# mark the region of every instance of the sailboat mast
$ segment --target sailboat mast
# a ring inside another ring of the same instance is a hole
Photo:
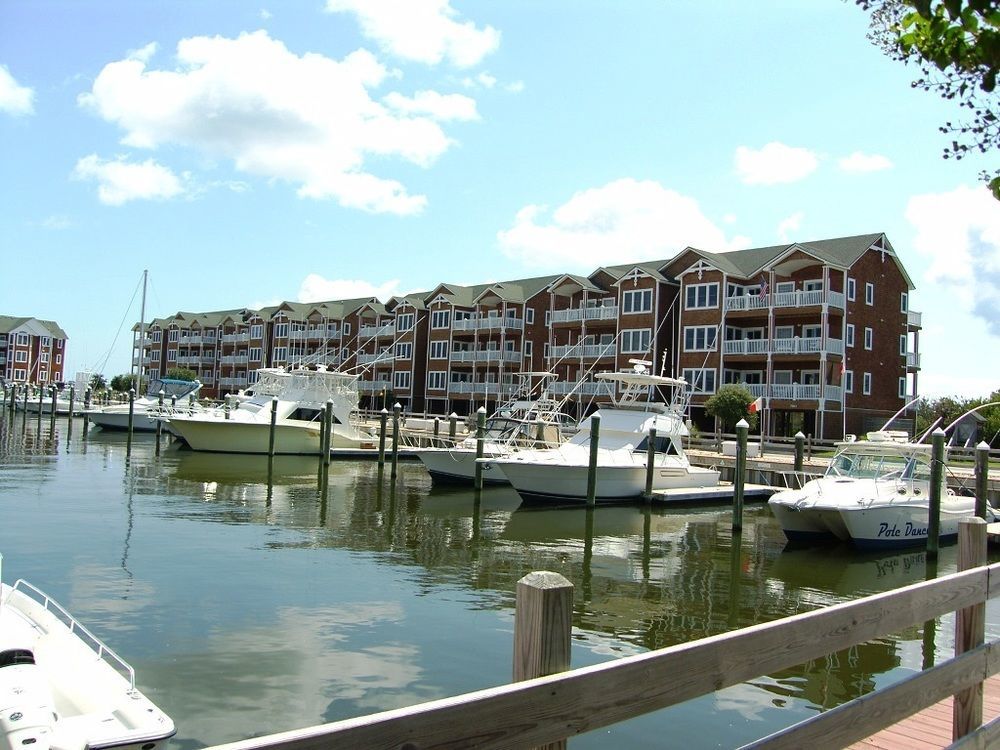
[[[146,295],[148,275],[148,268],[143,271],[143,282],[141,304],[139,338],[138,357],[136,372],[136,378],[134,388],[137,394],[141,393],[141,387],[143,371],[145,329],[145,311]]]

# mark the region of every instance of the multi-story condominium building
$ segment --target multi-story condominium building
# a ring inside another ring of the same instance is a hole
[[[399,401],[408,411],[469,414],[482,404],[491,410],[511,395],[519,375],[530,372],[552,373],[551,395],[565,399],[564,410],[580,417],[614,395],[596,373],[630,368],[638,363],[685,378],[692,389],[691,419],[702,428],[714,428],[704,403],[722,384],[743,383],[763,404],[762,428],[766,434],[806,433],[829,438],[876,429],[913,397],[918,380],[920,314],[909,310],[908,301],[913,284],[886,236],[874,234],[720,253],[688,248],[669,259],[602,267],[587,276],[563,274],[469,286],[442,283],[429,291],[383,301],[371,298],[313,303],[286,303],[263,309],[178,314],[151,322],[142,349],[145,368],[162,375],[172,366],[187,366],[199,373],[209,395],[219,395],[252,385],[258,367],[321,364],[359,373],[362,407],[381,408]]]
[[[0,316],[0,373],[6,381],[37,384],[60,383],[64,382],[65,362],[68,337],[64,330],[55,322],[29,317]]]

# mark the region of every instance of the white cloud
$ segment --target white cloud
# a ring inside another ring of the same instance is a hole
[[[183,39],[177,44],[176,69],[150,70],[144,61],[133,57],[106,65],[95,81],[91,91],[80,95],[78,102],[124,130],[122,143],[133,148],[154,149],[167,144],[190,147],[215,160],[230,159],[239,172],[295,183],[300,196],[318,199],[334,198],[344,206],[375,212],[418,214],[427,203],[423,195],[410,195],[402,183],[365,171],[366,159],[395,157],[427,168],[453,144],[434,117],[418,113],[420,103],[438,117],[468,115],[475,103],[465,97],[454,98],[427,91],[411,99],[397,95],[399,101],[413,102],[412,113],[398,111],[370,98],[370,90],[383,84],[391,75],[367,50],[357,50],[339,61],[312,52],[298,56],[262,30],[232,39],[216,36]]]
[[[73,226],[73,222],[68,216],[55,214],[47,217],[42,221],[41,225],[46,229],[59,230],[67,229]]]
[[[0,65],[0,111],[13,115],[28,115],[34,113],[33,101],[34,97],[33,89],[18,84],[5,65]]]
[[[272,13],[264,7],[259,10],[259,16],[261,20],[268,20],[272,18]]]
[[[859,173],[864,173],[878,171],[888,169],[893,166],[892,162],[885,156],[874,154],[866,154],[860,151],[855,151],[847,157],[839,159],[838,163],[841,170],[848,172]]]
[[[664,187],[657,182],[622,178],[601,187],[578,192],[566,203],[550,212],[544,206],[528,205],[517,213],[512,227],[497,234],[503,253],[529,266],[560,268],[589,271],[599,266],[623,262],[668,258],[689,245],[712,251],[723,251],[749,246],[749,241],[742,237],[727,238],[724,232],[703,215],[695,200]]]
[[[168,199],[186,192],[182,182],[171,170],[149,159],[141,163],[131,163],[122,158],[114,160],[102,160],[95,153],[79,160],[73,172],[73,178],[84,180],[96,180],[98,184],[98,197],[103,204],[118,206],[135,199]]]
[[[453,120],[470,121],[479,119],[475,100],[459,94],[443,95],[434,91],[419,91],[412,97],[407,97],[396,92],[389,93],[383,100],[392,109],[405,114],[426,114],[437,120],[444,121]]]
[[[458,21],[458,14],[451,6],[449,0],[326,0],[327,12],[350,12],[355,14],[365,36],[374,40],[386,51],[401,58],[433,65],[447,58],[455,66],[464,68],[475,65],[499,47],[500,32],[489,25],[480,30],[472,21]]]
[[[390,280],[380,285],[375,285],[363,280],[337,279],[332,280],[327,279],[316,273],[311,273],[303,279],[296,299],[300,302],[315,302],[346,299],[355,299],[373,296],[384,302],[393,296],[409,294],[409,291],[401,291],[399,279]]]
[[[139,49],[129,51],[127,58],[139,61],[143,63],[148,63],[155,55],[158,50],[158,46],[156,42],[152,42]]]
[[[949,192],[914,196],[908,203],[905,215],[916,231],[913,248],[931,260],[926,277],[930,283],[950,288],[941,292],[967,307],[970,312],[985,322],[991,334],[1000,336],[1000,204],[985,187],[972,188],[963,186]]]
[[[793,214],[780,222],[777,229],[777,233],[782,243],[791,243],[791,234],[799,231],[804,217],[804,213],[800,211]]]
[[[473,77],[469,76],[462,79],[462,85],[467,88],[477,88],[481,87],[486,89],[490,89],[494,88],[497,82],[496,77],[484,71]]]
[[[809,149],[789,146],[778,142],[770,142],[758,151],[741,145],[737,148],[735,154],[735,166],[739,179],[744,183],[750,185],[767,185],[796,182],[805,178],[818,168],[819,160],[817,155]]]
[[[516,81],[511,83],[504,86],[505,90],[512,93],[520,93],[524,91],[525,85],[523,81]]]

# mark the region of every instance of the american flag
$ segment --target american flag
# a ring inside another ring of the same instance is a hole
[[[758,296],[762,297],[766,295],[768,290],[768,285],[766,276],[762,275],[760,281]]]

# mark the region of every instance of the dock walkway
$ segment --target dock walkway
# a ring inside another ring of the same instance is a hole
[[[945,748],[952,744],[952,722],[953,698],[948,698],[909,717],[902,721],[850,746],[850,750],[925,750]],[[985,724],[1000,716],[1000,674],[988,679],[984,684],[983,723]]]

